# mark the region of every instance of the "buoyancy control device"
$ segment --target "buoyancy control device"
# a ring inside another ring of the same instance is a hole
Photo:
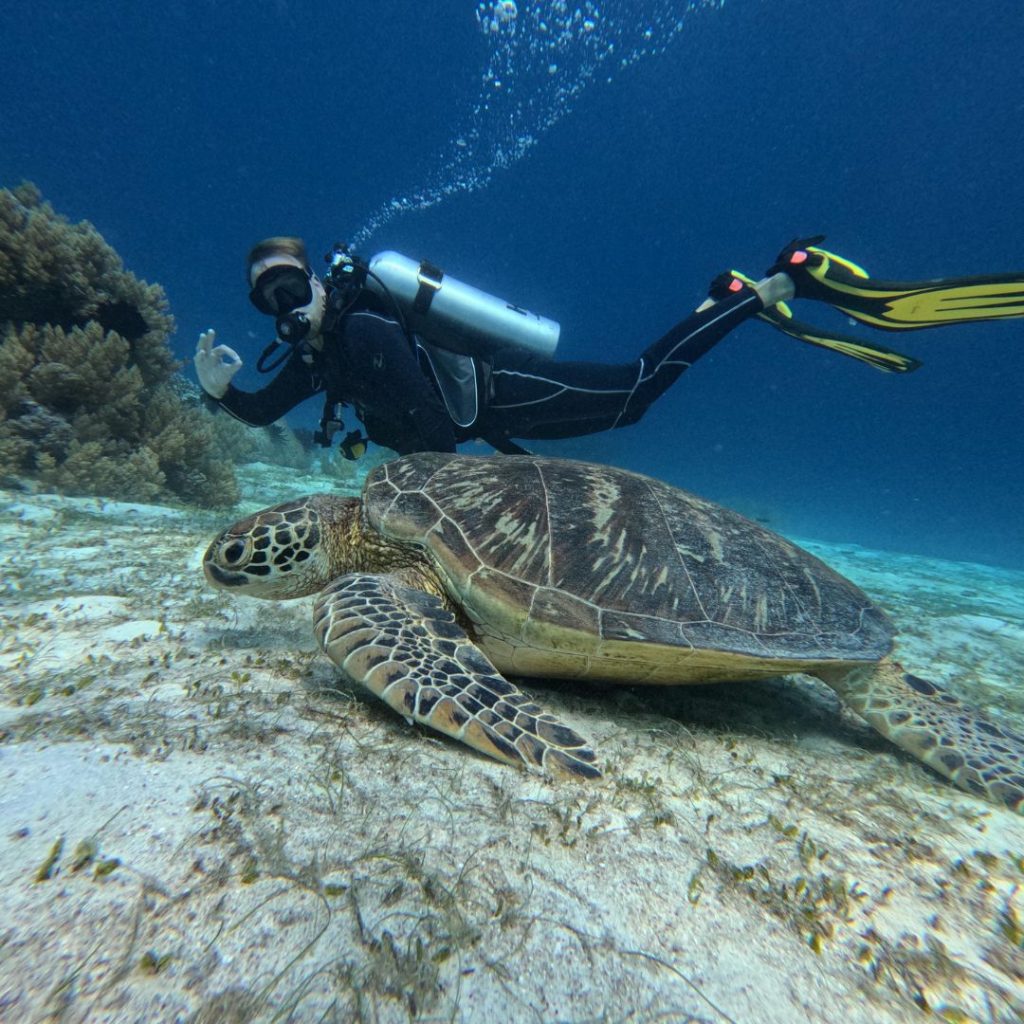
[[[452,421],[464,430],[475,423],[480,407],[477,361],[495,352],[510,349],[547,358],[553,357],[560,335],[560,324],[459,281],[427,261],[416,261],[393,251],[381,252],[368,261],[352,253],[346,244],[338,243],[325,258],[329,266],[324,282],[334,291],[334,308],[340,316],[353,306],[365,290],[382,300],[394,315],[413,348],[433,376]],[[343,427],[340,415],[341,402],[329,394],[315,440],[324,447],[331,445],[333,434]],[[356,459],[365,451],[367,440],[358,432],[350,432],[340,446],[345,458]],[[483,438],[499,451],[524,455],[525,450],[507,438]]]
[[[354,283],[365,287],[396,309],[407,332],[418,335],[440,348],[465,355],[486,357],[489,352],[504,348],[518,349],[546,358],[553,357],[559,339],[560,324],[483,291],[452,277],[429,261],[418,261],[393,251],[384,251],[365,261],[351,253],[345,245],[338,245],[328,257],[330,268],[326,277],[331,285],[339,287]]]

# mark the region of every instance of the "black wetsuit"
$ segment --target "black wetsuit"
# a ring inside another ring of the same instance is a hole
[[[686,318],[629,364],[552,361],[507,348],[475,360],[480,412],[472,423],[460,425],[448,410],[436,378],[422,350],[414,347],[395,319],[371,307],[357,305],[338,317],[327,316],[322,350],[297,347],[268,386],[251,394],[230,386],[218,405],[253,427],[270,424],[318,392],[354,408],[372,441],[403,454],[424,450],[453,451],[458,443],[481,437],[499,449],[510,439],[551,439],[578,436],[638,422],[649,406],[690,366],[735,327],[764,308],[757,294],[747,287]]]

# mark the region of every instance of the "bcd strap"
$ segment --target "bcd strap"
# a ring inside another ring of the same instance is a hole
[[[440,290],[444,274],[443,270],[427,261],[421,261],[417,275],[418,289],[413,302],[413,309],[418,315],[425,315],[429,309],[435,295]]]

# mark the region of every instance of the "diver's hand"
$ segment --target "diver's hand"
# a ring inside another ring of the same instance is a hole
[[[199,382],[204,391],[215,399],[220,399],[225,394],[232,379],[243,364],[238,354],[230,347],[223,345],[214,346],[216,335],[215,330],[208,329],[200,334],[195,351],[194,364]]]

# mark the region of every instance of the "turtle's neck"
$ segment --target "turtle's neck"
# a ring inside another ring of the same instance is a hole
[[[436,574],[420,547],[386,538],[367,521],[362,503],[357,499],[346,499],[332,504],[329,511],[321,509],[325,529],[323,541],[329,552],[333,575],[355,572],[384,573],[407,569],[413,569],[436,581]],[[438,581],[427,589],[440,594],[443,589]]]

